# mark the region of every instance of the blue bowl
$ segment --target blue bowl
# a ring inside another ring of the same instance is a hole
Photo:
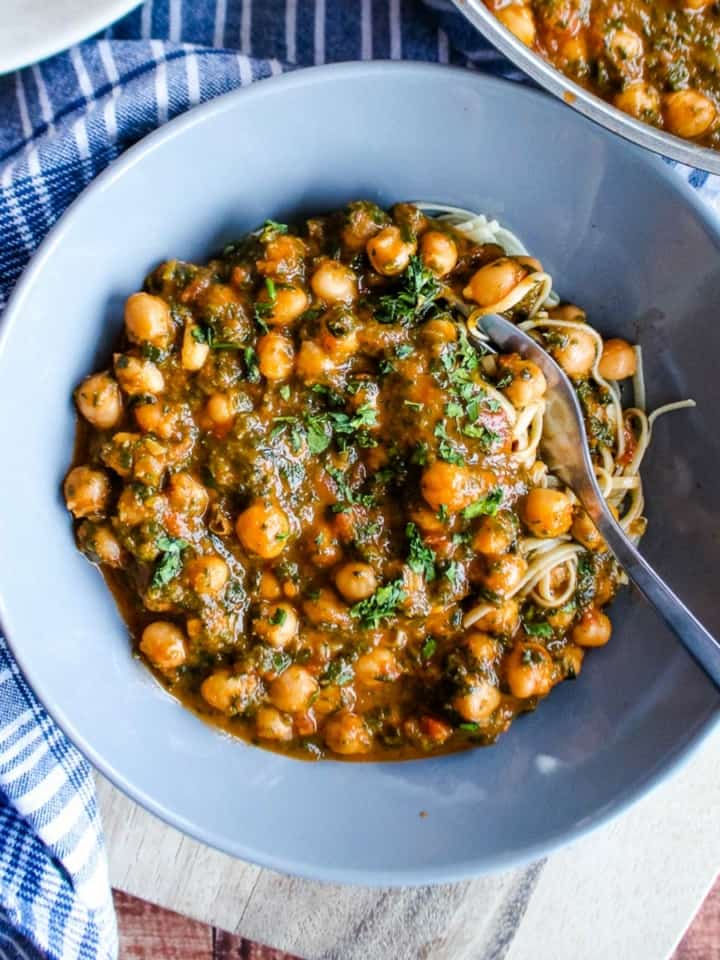
[[[454,880],[534,858],[616,814],[671,771],[718,719],[719,696],[647,607],[627,590],[614,606],[615,635],[607,648],[589,655],[579,682],[565,684],[494,747],[436,759],[390,764],[306,763],[273,754],[223,736],[178,705],[131,655],[126,630],[97,572],[77,553],[59,489],[72,449],[74,418],[70,392],[83,375],[104,362],[121,322],[122,302],[154,264],[170,256],[199,260],[264,219],[327,210],[359,196],[383,202],[422,198],[486,211],[514,229],[554,275],[557,290],[586,307],[595,326],[644,344],[650,404],[693,395],[699,408],[660,420],[645,471],[650,529],[643,546],[649,558],[712,629],[720,631],[717,594],[720,445],[717,412],[720,329],[713,314],[720,299],[720,226],[667,166],[536,92],[457,70],[423,65],[377,63],[342,65],[299,72],[220,98],[167,125],[127,153],[85,192],[47,239],[20,283],[4,318],[0,356],[2,487],[0,510],[2,617],[17,658],[47,708],[91,761],[129,795],[175,826],[238,857],[306,877],[370,884],[412,884]]]

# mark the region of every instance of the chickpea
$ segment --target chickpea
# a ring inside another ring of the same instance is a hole
[[[242,674],[232,675],[228,669],[220,669],[211,674],[203,681],[200,690],[202,696],[208,704],[217,710],[226,714],[231,715],[244,712],[257,698],[261,691],[259,678],[252,674]]]
[[[208,399],[204,409],[205,414],[214,426],[222,430],[230,429],[235,417],[235,410],[233,400],[230,394],[219,392],[215,392]]]
[[[367,242],[389,221],[385,212],[375,204],[367,201],[354,201],[347,206],[346,223],[341,234],[343,245],[352,253],[358,253],[365,249]]]
[[[270,570],[266,570],[261,573],[258,589],[258,593],[261,599],[270,600],[277,600],[282,594],[282,590],[279,582],[276,576]]]
[[[292,605],[286,602],[282,602],[272,605],[265,616],[255,620],[253,626],[255,633],[271,646],[276,649],[286,649],[297,637],[299,630],[299,619],[295,609]]]
[[[509,354],[497,357],[498,380],[499,388],[513,405],[517,408],[522,408],[541,399],[547,390],[547,381],[541,369],[534,363],[521,357],[517,354]]]
[[[466,636],[463,643],[469,653],[471,660],[480,665],[486,665],[491,664],[497,659],[502,648],[496,639],[487,633],[478,631],[474,630]]]
[[[586,38],[583,33],[566,39],[560,45],[561,54],[567,64],[583,64],[587,59],[588,51]]]
[[[79,411],[84,418],[95,427],[102,430],[114,427],[121,418],[123,410],[120,390],[116,381],[107,373],[98,373],[87,378],[76,390],[75,399]]]
[[[610,51],[614,58],[618,61],[623,62],[640,58],[643,53],[643,43],[642,39],[635,31],[625,28],[621,28],[613,31],[608,43]]]
[[[532,273],[537,272],[542,272],[543,268],[541,263],[537,258],[526,255],[519,255],[514,257],[517,263],[526,268],[526,270]]]
[[[614,97],[614,105],[623,111],[637,118],[649,121],[657,119],[660,109],[660,97],[658,91],[650,84],[643,82],[637,82],[629,85]]]
[[[515,646],[507,657],[505,663],[505,673],[507,682],[512,695],[520,699],[543,696],[549,692],[552,686],[553,674],[553,663],[550,655],[544,647],[535,643],[520,643]]]
[[[366,753],[371,749],[372,739],[363,719],[356,714],[349,712],[342,712],[329,718],[323,730],[323,735],[325,742],[329,749],[338,754],[347,755]]]
[[[377,647],[358,658],[355,667],[356,678],[367,686],[380,686],[385,683],[397,680],[401,674],[401,670],[395,656],[391,650],[381,647]]]
[[[596,341],[591,334],[581,330],[568,329],[561,331],[560,343],[552,345],[548,350],[567,375],[573,379],[582,379],[588,376],[595,362],[597,351]]]
[[[424,341],[432,345],[442,346],[448,343],[456,342],[457,338],[457,329],[455,323],[451,320],[446,318],[438,317],[425,322],[421,328],[421,335]]]
[[[484,491],[468,469],[462,466],[438,460],[424,468],[421,480],[421,490],[423,497],[430,507],[437,511],[444,504],[451,513],[460,511],[479,498]]]
[[[318,567],[327,567],[332,566],[342,558],[342,549],[334,532],[328,523],[323,522],[314,526],[308,539],[308,557],[313,564]]]
[[[312,706],[315,714],[321,716],[326,716],[339,710],[345,705],[349,705],[348,700],[354,701],[354,697],[352,688],[342,687],[335,685],[328,685],[321,688]]]
[[[512,4],[495,11],[498,19],[523,43],[528,47],[532,47],[535,41],[536,33],[535,23],[532,9],[528,6],[517,4]]]
[[[383,228],[367,242],[366,250],[372,266],[378,273],[388,276],[394,276],[403,272],[407,267],[417,248],[416,240],[405,239],[400,228],[394,225]]]
[[[185,663],[186,657],[185,635],[179,627],[171,622],[158,620],[148,625],[143,631],[140,643],[140,650],[155,667],[164,673],[172,673]]]
[[[297,360],[297,374],[305,383],[312,383],[321,382],[335,367],[333,360],[318,344],[310,340],[304,340],[301,345]]]
[[[167,502],[163,496],[147,496],[143,494],[133,485],[127,485],[123,490],[117,502],[117,517],[121,524],[129,526],[138,526],[146,522],[159,521],[165,512]],[[150,559],[154,559],[154,554]]]
[[[602,551],[607,549],[605,542],[587,513],[583,510],[578,508],[575,513],[570,533],[574,539],[578,541],[590,551]]]
[[[335,574],[335,583],[339,591],[345,599],[351,602],[359,601],[372,595],[377,588],[377,579],[373,569],[368,563],[347,563]]]
[[[350,304],[357,298],[358,291],[357,277],[352,269],[339,261],[335,260],[324,260],[317,268],[311,278],[311,289],[317,298],[329,304],[340,303]]]
[[[257,261],[257,268],[260,273],[266,276],[273,276],[285,278],[300,271],[303,260],[307,253],[307,247],[302,239],[292,235],[282,234],[271,239],[266,243],[264,259]]]
[[[527,570],[527,563],[520,554],[507,554],[489,559],[485,571],[481,578],[483,586],[488,590],[500,596],[507,596],[517,589]]]
[[[131,396],[143,394],[157,395],[163,392],[165,386],[163,374],[152,361],[124,354],[116,354],[114,358],[114,367],[117,380],[123,390]]]
[[[195,372],[201,370],[210,354],[210,346],[203,340],[201,328],[191,321],[185,323],[181,353],[181,364],[183,369],[190,372]]]
[[[227,564],[221,557],[214,555],[193,558],[185,566],[185,573],[190,584],[195,592],[201,595],[212,596],[220,594],[229,579],[229,569]]]
[[[509,599],[487,611],[483,616],[473,623],[472,628],[476,630],[482,630],[494,635],[505,636],[512,636],[518,627],[520,618],[518,603],[513,599]]]
[[[269,696],[274,706],[283,711],[291,713],[306,710],[310,704],[312,698],[318,689],[317,680],[303,667],[293,663],[271,683],[269,690]]]
[[[139,403],[133,411],[138,426],[145,433],[151,433],[162,439],[167,440],[171,438],[176,429],[177,419],[176,411],[171,406],[158,402]]]
[[[336,306],[326,313],[323,319],[319,339],[319,346],[334,362],[341,363],[357,352],[359,344],[357,318],[344,306]]]
[[[610,620],[602,611],[595,607],[590,607],[584,611],[582,615],[571,631],[571,640],[580,647],[597,647],[605,645],[609,641],[612,630],[612,625]]]
[[[173,510],[193,516],[202,516],[206,511],[209,501],[209,496],[205,486],[187,472],[180,472],[172,475],[169,480],[167,493],[169,502]]]
[[[452,706],[464,720],[472,722],[481,722],[487,720],[501,702],[501,695],[499,689],[481,676],[471,676],[467,678],[465,689],[452,698]]]
[[[110,483],[108,477],[103,471],[94,469],[88,466],[79,466],[72,469],[67,476],[64,483],[64,495],[68,510],[78,519],[87,517],[96,518],[103,516],[106,510],[110,494]]]
[[[450,273],[457,264],[458,252],[456,243],[449,234],[430,230],[423,235],[420,242],[421,257],[425,266],[438,276],[443,277]]]
[[[568,532],[572,524],[573,518],[572,504],[567,494],[557,490],[538,487],[529,492],[521,509],[521,518],[532,534],[538,537],[557,537]]]
[[[290,531],[289,521],[285,513],[277,506],[269,502],[258,499],[239,515],[236,521],[236,533],[243,547],[249,552],[270,560],[280,555],[285,548]]]
[[[122,566],[124,559],[124,550],[109,526],[103,525],[97,525],[88,521],[84,521],[77,530],[78,542],[82,550],[91,561],[115,568]]]
[[[283,380],[291,376],[294,366],[294,348],[291,340],[279,333],[270,332],[258,338],[257,345],[258,362],[260,373],[269,380],[276,381]]]
[[[427,506],[421,505],[411,509],[409,513],[410,519],[414,521],[423,533],[428,534],[442,534],[446,532],[446,524],[436,511],[429,509]]]
[[[173,328],[168,304],[162,298],[142,292],[138,292],[129,297],[125,305],[125,325],[128,338],[133,343],[149,343],[160,348],[165,348],[171,339]]]
[[[696,90],[688,89],[668,94],[663,97],[663,114],[666,125],[670,132],[678,136],[689,139],[697,137],[708,131],[715,121],[716,115],[716,108],[713,101]]]
[[[132,475],[134,480],[146,486],[160,487],[166,467],[166,448],[151,437],[145,437],[138,445],[134,459]]]
[[[480,518],[472,542],[473,549],[478,552],[491,555],[499,555],[507,552],[515,539],[516,529],[514,514],[502,510],[495,516],[484,516]]]
[[[571,303],[564,303],[552,308],[549,312],[551,318],[565,321],[586,322],[586,312],[580,307]]]
[[[308,597],[303,601],[303,610],[308,620],[315,625],[326,625],[342,627],[350,626],[351,620],[347,606],[341,602],[335,593],[330,588],[321,588],[318,596]]]
[[[309,299],[305,290],[297,284],[289,284],[274,288],[274,298],[267,289],[263,288],[258,297],[258,301],[264,303],[271,303],[272,307],[268,314],[264,318],[267,323],[272,326],[285,326],[294,322],[308,307]]]
[[[633,376],[637,369],[637,357],[631,345],[625,340],[618,338],[613,338],[605,341],[598,367],[600,375],[606,379],[616,381],[623,380]]]
[[[583,649],[570,643],[562,652],[562,664],[566,678],[575,678],[579,676],[581,671],[585,653]]]
[[[264,705],[259,707],[255,717],[256,732],[258,737],[262,739],[286,742],[293,739],[293,726],[291,721],[286,718],[274,707]]]
[[[473,301],[482,307],[489,307],[504,299],[526,275],[526,269],[515,260],[510,258],[504,257],[483,266],[473,274],[468,284],[463,291],[463,296],[467,299]]]

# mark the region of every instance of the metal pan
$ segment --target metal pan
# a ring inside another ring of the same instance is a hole
[[[547,90],[593,121],[632,142],[664,156],[713,173],[720,173],[720,152],[694,144],[644,123],[628,115],[596,96],[566,77],[536,53],[532,51],[503,26],[481,0],[452,0],[459,11],[496,47],[516,65]]]

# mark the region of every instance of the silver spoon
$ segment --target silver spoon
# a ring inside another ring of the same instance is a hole
[[[599,489],[590,457],[583,416],[575,391],[568,378],[556,362],[526,333],[499,315],[489,314],[476,319],[477,327],[504,352],[515,352],[533,361],[542,371],[547,381],[546,410],[541,446],[543,457],[549,468],[576,496],[619,563],[639,590],[715,684],[720,690],[720,643],[711,635],[656,573],[641,555],[612,515]]]

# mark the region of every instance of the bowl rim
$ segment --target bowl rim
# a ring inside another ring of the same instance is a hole
[[[368,886],[399,887],[455,882],[524,866],[590,833],[616,817],[682,767],[720,722],[720,701],[655,768],[628,783],[615,800],[574,826],[561,830],[523,848],[486,857],[425,868],[375,869],[319,865],[305,860],[290,861],[220,835],[210,827],[191,822],[154,799],[115,770],[111,760],[98,754],[67,715],[62,705],[47,701],[41,684],[34,682],[32,665],[24,658],[21,639],[15,633],[0,583],[0,618],[9,647],[25,678],[48,714],[89,762],[121,792],[167,824],[213,848],[259,866],[311,880]],[[430,63],[382,60],[342,62],[290,72],[242,87],[194,107],[143,138],[113,162],[88,185],[68,207],[39,246],[11,294],[0,323],[0,355],[4,350],[11,331],[19,321],[27,295],[50,257],[72,225],[79,209],[89,199],[101,194],[154,149],[207,119],[235,109],[235,104],[250,96],[258,100],[279,89],[300,87],[335,78],[361,78],[369,74],[400,73],[425,76],[441,72],[513,96],[553,103],[542,91],[460,68]],[[693,208],[694,214],[720,239],[720,220],[695,191],[660,160],[638,149],[634,155],[652,166],[669,187]],[[422,759],[403,762],[423,763]]]
[[[515,37],[494,15],[481,0],[452,0],[458,11],[488,40],[515,65],[565,104],[611,132],[654,153],[713,174],[720,174],[720,151],[698,145],[652,126],[632,117],[573,81]]]

